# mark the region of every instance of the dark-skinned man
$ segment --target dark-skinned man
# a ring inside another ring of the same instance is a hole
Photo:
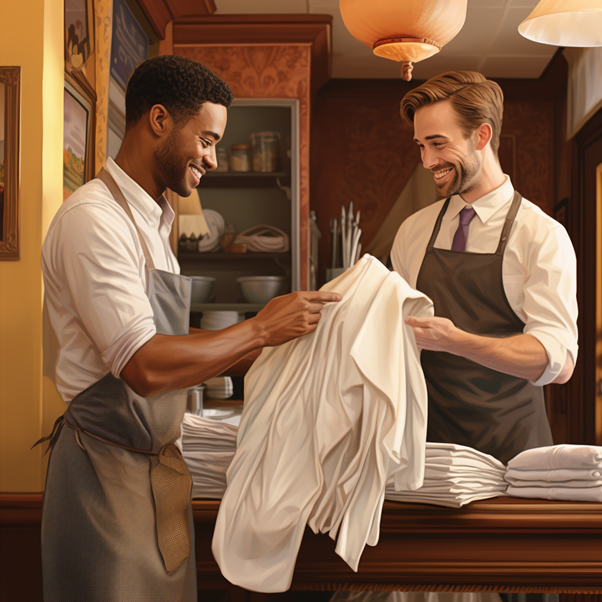
[[[61,347],[56,370],[57,389],[68,406],[54,433],[43,508],[42,533],[44,596],[50,602],[197,601],[189,474],[176,445],[186,402],[186,389],[224,372],[244,373],[265,346],[274,346],[314,331],[324,303],[340,301],[340,295],[320,292],[298,292],[273,299],[255,317],[220,331],[195,331],[188,328],[190,280],[180,275],[178,263],[168,243],[174,214],[163,194],[167,188],[188,197],[207,171],[217,167],[215,148],[224,134],[232,92],[228,85],[200,63],[183,57],[165,56],[144,61],[132,74],[126,90],[126,133],[119,153],[92,181],[78,189],[61,207],[49,228],[42,255],[47,311]]]

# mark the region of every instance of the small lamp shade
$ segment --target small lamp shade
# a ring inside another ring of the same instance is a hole
[[[466,18],[467,0],[339,0],[340,11],[346,27],[352,35],[372,49],[375,55],[396,61],[413,62],[421,61],[435,54],[461,30]]]
[[[519,26],[519,33],[529,40],[541,43],[565,47],[585,47],[602,46],[602,0],[541,0],[531,13]]]

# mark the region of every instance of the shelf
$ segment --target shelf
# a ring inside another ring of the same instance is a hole
[[[265,188],[278,187],[280,180],[290,179],[290,175],[285,172],[221,172],[209,171],[203,176],[201,186],[215,188],[231,188],[235,187],[248,188],[252,188],[256,187]]]
[[[208,252],[204,253],[198,252],[181,252],[177,255],[179,263],[196,263],[219,262],[223,262],[227,261],[232,262],[240,261],[247,262],[257,260],[276,260],[280,259],[289,261],[290,257],[290,251],[288,252],[254,252],[238,253],[216,252]]]
[[[239,313],[254,312],[259,312],[266,304],[236,303],[215,303],[191,304],[190,311],[193,312],[220,311],[235,311]]]

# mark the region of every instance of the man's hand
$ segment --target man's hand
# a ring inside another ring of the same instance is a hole
[[[298,337],[314,331],[321,317],[321,312],[325,303],[341,301],[341,294],[318,291],[301,291],[274,298],[253,318],[261,327],[264,333],[266,346],[276,346]]]
[[[541,377],[548,363],[548,357],[542,343],[536,338],[528,334],[520,334],[504,338],[497,338],[471,334],[456,327],[450,319],[439,317],[412,317],[405,318],[405,323],[413,327],[417,345],[421,349],[440,352],[446,352],[463,357],[482,365],[500,372],[535,382]],[[572,372],[572,362],[568,356],[568,363],[556,382],[566,382]]]
[[[427,350],[436,351],[454,352],[453,350],[458,343],[458,333],[460,332],[449,319],[440,317],[416,317],[410,316],[405,319],[405,323],[413,327],[415,337],[418,348]]]

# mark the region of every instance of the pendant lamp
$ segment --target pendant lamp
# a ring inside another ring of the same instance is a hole
[[[357,39],[372,49],[375,55],[399,62],[403,62],[403,76],[408,82],[411,78],[412,63],[426,59],[439,52],[443,46],[456,36],[464,24],[466,16],[467,0],[339,0],[339,6],[344,23],[350,33]]]
[[[602,46],[602,0],[541,0],[531,13],[519,26],[519,33],[528,39],[540,43],[565,47],[583,47]]]

